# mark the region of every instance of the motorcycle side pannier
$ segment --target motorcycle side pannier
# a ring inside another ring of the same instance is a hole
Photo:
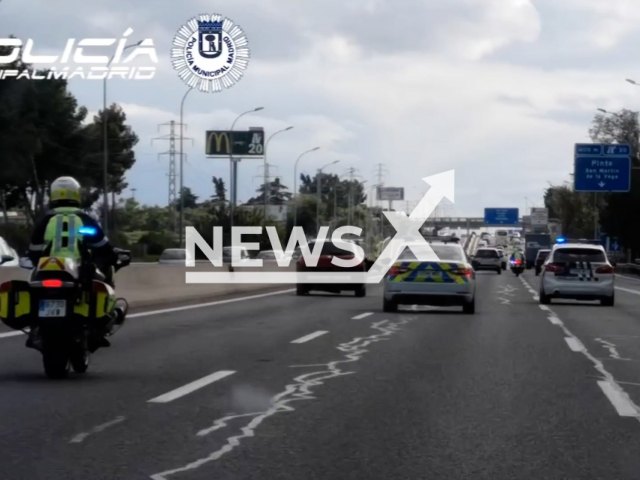
[[[31,309],[31,300],[29,288],[29,283],[25,281],[18,281],[14,280],[0,284],[0,319],[4,324],[13,329],[22,330],[28,326]]]

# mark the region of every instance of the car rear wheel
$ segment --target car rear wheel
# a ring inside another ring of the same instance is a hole
[[[363,285],[358,287],[357,288],[355,291],[355,296],[358,297],[365,297],[366,295],[366,287],[367,286]]]
[[[547,305],[551,303],[551,300],[549,296],[545,294],[543,290],[541,289],[539,293],[539,303],[545,305]]]
[[[611,297],[609,297],[601,299],[601,305],[604,306],[613,307],[615,303],[615,298],[613,294]]]
[[[296,294],[297,296],[301,296],[308,295],[309,292],[307,288],[303,286],[298,285],[296,288]]]
[[[474,297],[471,302],[467,303],[464,305],[463,306],[463,313],[466,314],[474,314],[475,312],[475,297]]]
[[[501,275],[502,271],[502,268],[499,268],[496,270],[497,274]]]
[[[392,300],[389,300],[383,299],[383,311],[386,312],[392,313],[397,312],[398,306],[396,302]]]

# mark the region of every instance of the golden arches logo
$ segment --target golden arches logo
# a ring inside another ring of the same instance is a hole
[[[232,151],[231,149],[232,143],[230,138],[228,132],[222,131],[212,131],[214,132],[209,132],[209,136],[207,142],[206,155],[230,155]],[[226,148],[222,150],[223,141]],[[212,148],[214,143],[215,141],[215,150]]]

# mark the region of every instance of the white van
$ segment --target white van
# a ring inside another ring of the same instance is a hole
[[[507,230],[497,230],[495,234],[495,245],[498,246],[507,246],[508,244],[508,240],[509,234]]]

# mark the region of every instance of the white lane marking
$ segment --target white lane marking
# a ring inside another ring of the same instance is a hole
[[[15,336],[24,335],[25,333],[21,331],[14,331],[12,332],[2,333],[0,334],[0,338],[6,338]]]
[[[620,356],[616,348],[616,345],[610,342],[604,340],[600,338],[596,338],[595,341],[602,343],[604,348],[609,349],[610,357],[619,360],[631,360],[629,359],[620,357]]]
[[[148,403],[167,403],[181,397],[191,393],[210,384],[220,380],[235,373],[235,371],[219,371],[195,381],[155,398],[148,400]]]
[[[636,386],[640,387],[640,383],[629,382],[619,381],[618,382],[619,384],[623,384]]]
[[[611,373],[608,372],[601,361],[591,355],[585,347],[581,352],[588,359],[593,363],[595,369],[602,374],[604,380],[598,383],[601,387],[613,405],[615,399],[620,405],[624,404],[627,412],[633,412],[633,415],[623,415],[635,417],[640,422],[640,408],[630,398],[626,392],[617,382]],[[564,324],[549,307],[549,311],[557,318],[560,326],[564,332],[566,336],[579,340]],[[611,398],[606,391],[615,392]],[[528,287],[528,283],[521,277],[521,281]],[[607,391],[599,383],[607,384]],[[619,413],[618,407],[614,404]],[[529,290],[533,290],[530,286]]]
[[[356,373],[356,372],[340,370],[339,365],[357,362],[363,358],[366,353],[370,352],[369,345],[377,342],[389,340],[391,336],[401,331],[401,326],[417,319],[410,316],[400,315],[400,319],[391,323],[387,320],[372,323],[371,328],[380,332],[367,337],[360,337],[336,347],[343,355],[340,360],[335,360],[324,364],[304,365],[293,365],[292,368],[312,368],[313,371],[294,378],[291,384],[287,385],[284,390],[271,398],[269,403],[270,407],[264,411],[246,414],[230,414],[214,421],[211,426],[198,432],[198,436],[203,436],[226,427],[230,421],[241,418],[253,417],[251,421],[242,427],[239,434],[228,437],[224,445],[216,451],[205,457],[194,461],[182,467],[151,475],[152,480],[166,480],[169,476],[197,469],[210,462],[215,461],[240,446],[243,439],[254,437],[257,429],[266,419],[279,413],[291,412],[295,410],[291,404],[298,401],[313,400],[315,396],[311,388],[323,385],[327,380]]]
[[[330,332],[326,331],[316,331],[316,332],[309,334],[291,342],[291,343],[295,344],[299,344],[307,342],[321,336],[326,334]]]
[[[632,417],[639,418],[640,416],[635,405],[630,400],[627,394],[618,389],[614,388],[610,381],[597,381],[598,384],[616,410],[619,415],[623,417]]]
[[[616,286],[614,287],[616,290],[625,291],[623,292],[631,293],[636,295],[640,295],[640,291],[636,290],[629,289],[621,287]]]
[[[267,297],[267,296],[278,295],[295,291],[295,289],[288,289],[275,292],[270,292],[268,293],[230,299],[190,305],[165,309],[129,314],[127,315],[127,319],[132,318],[136,318],[163,314],[188,310],[193,309],[202,308],[224,304]],[[0,338],[7,338],[24,334],[24,332],[9,332],[0,334]]]
[[[640,279],[635,277],[632,277],[624,275],[619,274],[615,274],[616,277],[620,277],[626,279],[632,280],[638,282],[640,282]]]
[[[584,346],[578,339],[570,337],[565,337],[565,340],[571,350],[575,352],[582,352],[585,348]]]
[[[562,326],[563,324],[561,320],[554,314],[553,314],[549,316],[548,315],[548,320],[553,324],[557,326]]]
[[[368,312],[352,317],[353,320],[359,320],[367,317],[374,314],[372,313],[374,312]]]
[[[230,299],[197,304],[171,308],[151,311],[132,314],[128,314],[126,318],[136,318],[182,311],[219,305],[243,301],[288,293],[295,291],[295,289],[289,289],[287,290],[282,290],[274,292]]]
[[[79,443],[84,442],[85,438],[93,434],[99,433],[110,427],[119,423],[125,420],[125,416],[119,416],[113,420],[95,427],[89,431],[81,433],[73,437],[73,439],[68,443]]]

